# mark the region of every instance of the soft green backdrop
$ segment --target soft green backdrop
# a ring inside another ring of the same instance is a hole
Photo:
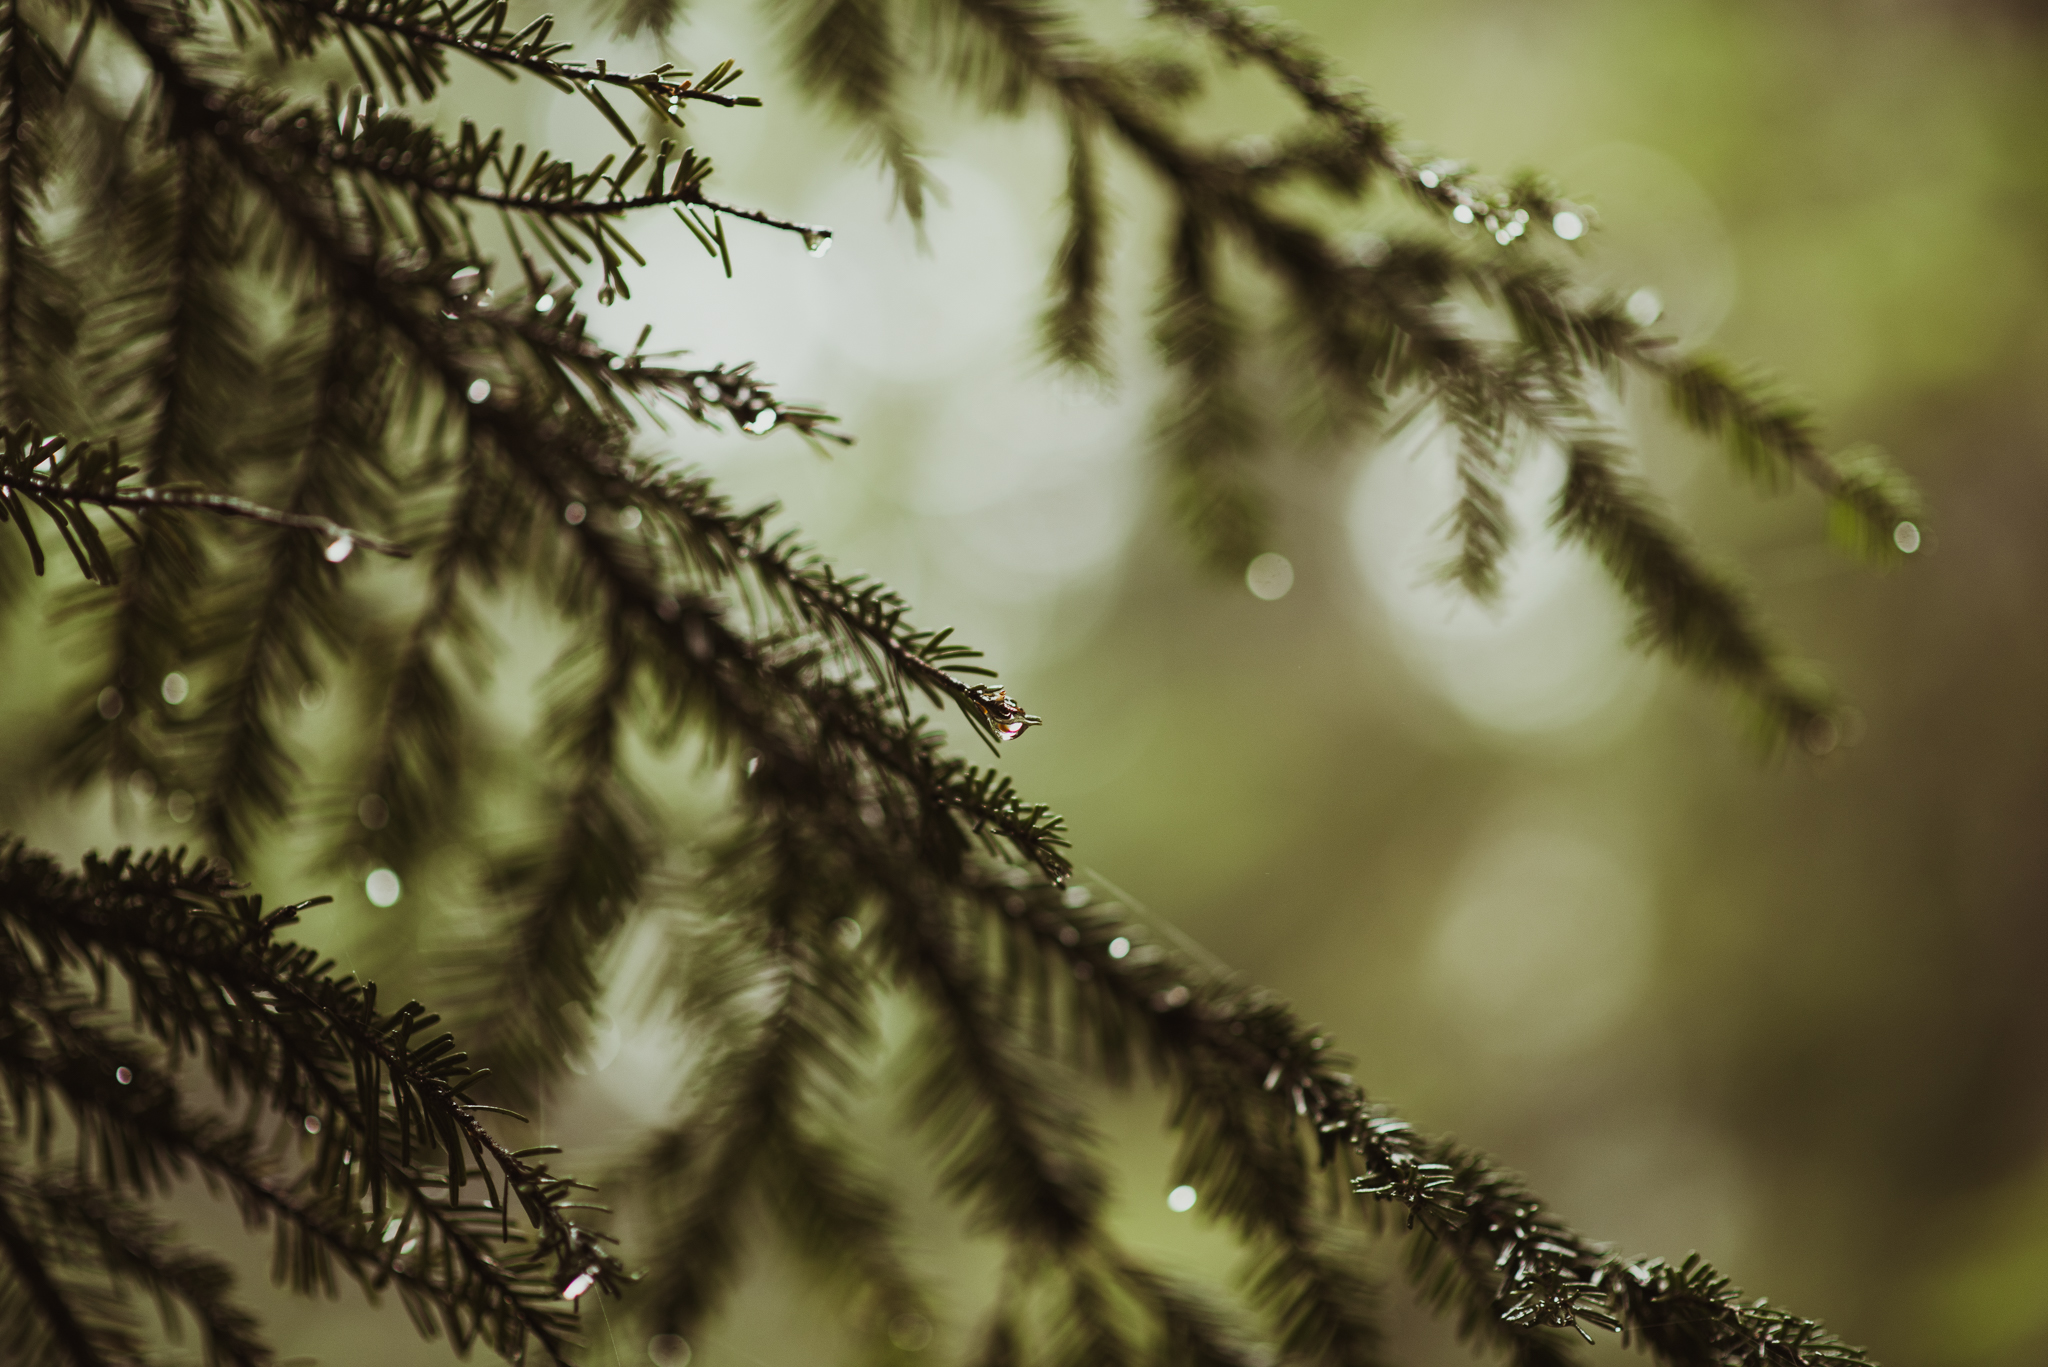
[[[1341,451],[1283,452],[1272,469],[1293,590],[1272,603],[1198,572],[1159,515],[1142,435],[1152,391],[1142,311],[1160,237],[1148,186],[1119,163],[1119,383],[1107,392],[1039,369],[1030,325],[1052,246],[1063,153],[1051,128],[979,123],[934,100],[922,117],[947,198],[918,235],[887,213],[887,190],[777,72],[763,18],[703,0],[678,49],[697,64],[735,55],[768,108],[699,120],[724,196],[838,229],[824,260],[770,234],[736,236],[738,279],[727,283],[673,224],[645,231],[658,256],[608,326],[718,360],[756,359],[785,395],[833,407],[862,442],[826,463],[794,443],[679,434],[671,445],[748,496],[772,497],[840,565],[872,570],[979,645],[1047,725],[1003,754],[1023,789],[1071,818],[1080,864],[1217,959],[1268,985],[1329,1026],[1375,1095],[1501,1156],[1576,1225],[1635,1253],[1705,1253],[1752,1291],[1829,1324],[1888,1363],[2008,1367],[2048,1360],[2048,645],[2042,626],[2048,569],[2048,25],[1988,0],[1594,0],[1304,4],[1288,10],[1422,144],[1502,172],[1533,165],[1601,211],[1587,265],[1691,336],[1789,375],[1841,441],[1878,441],[1923,485],[1933,511],[1922,553],[1880,575],[1827,550],[1813,497],[1757,498],[1709,452],[1636,403],[1647,477],[1861,711],[1847,744],[1822,760],[1763,756],[1710,688],[1624,650],[1625,617],[1585,566],[1532,544],[1490,615],[1421,586],[1444,493],[1427,431]],[[635,1019],[624,995],[595,1025],[583,1080],[539,1124],[596,1166],[669,1096],[689,1041]],[[1125,1233],[1210,1277],[1230,1266],[1224,1241],[1164,1206],[1168,1150],[1155,1097],[1105,1100]],[[835,1352],[829,1312],[768,1252],[698,1364],[797,1363]],[[353,886],[321,934],[365,969],[431,994],[422,908],[464,899],[453,868],[376,914]],[[335,1363],[440,1361],[440,1354],[348,1306],[274,1308],[289,1349]],[[178,835],[162,816],[109,816],[104,794],[59,808],[17,783],[0,816],[58,850]],[[26,754],[59,664],[32,613],[10,624],[5,744]],[[553,635],[516,603],[502,613],[507,763]],[[586,108],[492,82],[474,87],[499,116],[559,145],[602,147]],[[925,1264],[971,1298],[988,1261],[927,1201],[916,1233]],[[1283,106],[1237,75],[1199,116],[1211,128],[1269,129]],[[1419,1367],[1464,1360],[1443,1334],[1399,1308],[1389,1361]],[[282,840],[258,872],[277,896],[324,890]],[[715,787],[671,764],[653,777],[684,810],[715,814]],[[914,1191],[920,1162],[877,1110],[876,1141]],[[1546,465],[1532,459],[1518,492],[1526,529],[1540,522]],[[192,1227],[232,1242],[232,1216],[193,1205]],[[582,50],[652,61],[651,44],[597,41]],[[1107,35],[1142,31],[1120,4],[1095,17]],[[343,718],[309,713],[308,746]],[[619,1361],[647,1360],[621,1329]]]

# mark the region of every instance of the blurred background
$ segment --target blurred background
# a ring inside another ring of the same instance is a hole
[[[660,440],[746,501],[772,499],[840,568],[869,570],[976,645],[1045,725],[1000,756],[1025,793],[1068,816],[1086,878],[1327,1025],[1373,1095],[1519,1169],[1566,1221],[1633,1254],[1704,1254],[1741,1283],[1902,1365],[2015,1367],[2048,1361],[2048,333],[2048,25],[2020,0],[1595,0],[1295,3],[1286,9],[1419,145],[1503,174],[1534,166],[1598,211],[1583,267],[1688,338],[1779,371],[1822,413],[1835,443],[1877,442],[1921,484],[1932,510],[1921,552],[1881,574],[1830,550],[1815,497],[1760,495],[1635,396],[1644,475],[1789,641],[1855,702],[1847,743],[1821,760],[1761,753],[1725,697],[1626,647],[1627,615],[1593,568],[1540,535],[1557,468],[1534,456],[1515,485],[1524,533],[1500,606],[1483,611],[1427,583],[1451,486],[1442,448],[1426,427],[1341,450],[1281,450],[1271,464],[1277,556],[1249,583],[1200,571],[1163,516],[1145,435],[1158,388],[1144,333],[1163,229],[1140,168],[1116,160],[1118,376],[1106,387],[1045,371],[1032,327],[1058,234],[1065,151],[1053,126],[980,122],[938,96],[918,111],[944,195],[920,233],[889,210],[889,188],[780,72],[769,17],[703,0],[665,51],[649,40],[581,43],[619,67],[738,58],[765,110],[702,116],[692,130],[720,167],[714,194],[835,229],[830,255],[735,226],[732,281],[672,223],[641,230],[651,261],[603,327],[713,361],[755,361],[783,396],[832,408],[860,444],[824,460],[794,440],[680,432]],[[625,990],[535,1141],[614,1156],[665,1106],[688,1042],[633,1013]],[[1157,1096],[1103,1099],[1122,1232],[1143,1251],[1221,1281],[1232,1263],[1227,1241],[1166,1204],[1170,1147]],[[831,1312],[767,1246],[729,1315],[694,1346],[699,1364],[774,1364],[830,1355]],[[411,1340],[400,1315],[276,1303],[270,1312],[290,1350],[328,1362],[444,1360]],[[489,83],[495,115],[562,150],[604,149],[606,133],[575,100]],[[10,821],[61,851],[177,832],[165,817],[110,831],[104,802],[58,811],[10,794]],[[970,1301],[994,1265],[947,1214],[918,1205],[918,1256]],[[427,994],[424,970],[390,950],[390,918],[348,888],[331,943]],[[1273,132],[1285,106],[1248,76],[1230,76],[1199,115],[1204,127]],[[1393,1293],[1391,1362],[1423,1367],[1470,1358]],[[506,610],[508,728],[548,656]],[[670,764],[649,777],[684,808],[715,811],[715,783]],[[280,897],[322,890],[284,839],[263,876]],[[231,1245],[232,1214],[194,1206],[187,1222]],[[1090,19],[1113,39],[1142,32],[1120,2]],[[878,1115],[876,1137],[899,1171],[918,1161]],[[941,1326],[934,1351],[962,1347],[966,1323]]]

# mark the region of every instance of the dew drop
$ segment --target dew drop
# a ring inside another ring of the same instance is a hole
[[[642,524],[643,516],[642,511],[635,507],[629,507],[620,511],[617,517],[617,524],[622,531],[636,531]]]
[[[807,253],[814,257],[822,257],[832,248],[833,236],[829,231],[813,229],[805,229],[802,234]]]
[[[480,377],[472,381],[467,390],[468,401],[472,404],[481,404],[489,398],[493,388],[487,379]]]
[[[1436,188],[1440,182],[1439,174],[1434,169],[1423,169],[1418,176],[1419,182],[1426,188]]]
[[[778,412],[772,408],[765,408],[744,424],[745,430],[757,435],[765,434],[774,428],[780,420]]]
[[[574,526],[582,524],[588,514],[584,505],[579,502],[570,502],[564,510],[564,519],[570,525]]]
[[[1552,227],[1556,237],[1566,241],[1576,240],[1582,236],[1585,230],[1585,221],[1579,214],[1569,211],[1562,211],[1553,216]]]
[[[930,1343],[933,1331],[931,1323],[920,1314],[903,1314],[890,1321],[888,1332],[891,1343],[900,1350],[907,1352],[918,1352]]]
[[[329,563],[338,564],[348,559],[354,548],[353,537],[345,532],[331,540],[324,552],[325,558]]]
[[[361,798],[357,805],[357,813],[359,821],[367,830],[378,830],[384,828],[389,821],[389,809],[386,801],[376,794],[367,794]]]
[[[1129,955],[1131,948],[1131,943],[1128,938],[1120,936],[1111,940],[1107,947],[1107,953],[1111,958],[1121,960]]]
[[[561,1296],[564,1300],[575,1301],[588,1291],[595,1282],[597,1269],[593,1266],[580,1274],[564,1287]]]
[[[535,300],[534,306],[535,311],[543,314],[551,311],[555,305],[555,300],[552,294],[544,293]]]
[[[365,880],[365,892],[368,899],[375,907],[388,908],[396,904],[402,896],[402,883],[398,873],[388,868],[378,868],[370,873]]]
[[[309,681],[301,685],[298,694],[298,700],[303,710],[314,711],[324,706],[326,699],[326,689],[317,681]]]
[[[863,935],[862,929],[858,922],[850,918],[843,917],[833,921],[833,928],[842,946],[849,950],[857,948],[861,942]]]
[[[164,677],[161,686],[161,694],[166,704],[177,705],[183,703],[190,694],[189,680],[181,672],[171,672]]]
[[[1631,320],[1641,327],[1648,327],[1654,324],[1663,316],[1664,308],[1660,295],[1653,289],[1643,287],[1631,294],[1625,304],[1625,311]]]
[[[123,707],[122,695],[116,688],[109,686],[102,689],[97,697],[96,703],[97,711],[103,719],[112,720],[119,716]]]
[[[1167,1205],[1174,1213],[1184,1213],[1193,1209],[1198,1199],[1198,1193],[1193,1186],[1184,1184],[1174,1187],[1167,1197]]]
[[[1922,534],[1916,524],[1910,521],[1900,521],[1894,529],[1892,538],[1895,546],[1901,553],[1910,554],[1916,553],[1922,543]]]
[[[1061,898],[1062,904],[1071,909],[1086,908],[1092,901],[1092,891],[1085,886],[1076,885],[1066,889]]]
[[[148,803],[154,796],[157,790],[157,780],[151,772],[145,769],[137,769],[129,776],[128,786],[131,797],[139,804]]]
[[[173,821],[181,824],[191,820],[195,811],[195,803],[192,795],[184,790],[173,790],[166,799],[166,811]]]
[[[316,1135],[321,1132],[322,1124],[317,1115],[307,1115],[303,1122],[303,1128],[308,1135]]]
[[[1473,211],[1469,205],[1459,204],[1452,211],[1452,218],[1460,224],[1471,224],[1474,220],[1475,216]]]
[[[132,1083],[134,1075],[130,1068],[122,1066],[115,1069],[115,1079],[119,1085],[127,1086]]]
[[[657,1367],[689,1367],[693,1354],[691,1346],[683,1337],[671,1334],[661,1334],[650,1339],[647,1348],[648,1359]]]
[[[1277,601],[1290,591],[1294,581],[1294,573],[1291,563],[1286,557],[1274,552],[1266,552],[1254,558],[1246,568],[1246,585],[1254,596],[1265,601]]]

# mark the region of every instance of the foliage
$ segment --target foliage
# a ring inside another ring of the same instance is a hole
[[[1422,1137],[1369,1101],[1317,1034],[1271,997],[1187,962],[1073,880],[1062,823],[997,772],[950,755],[912,700],[956,709],[992,749],[1039,724],[949,632],[919,629],[885,586],[846,576],[700,479],[635,452],[639,425],[671,419],[843,444],[830,414],[784,400],[747,366],[689,369],[599,342],[581,303],[631,290],[630,211],[667,209],[730,271],[729,219],[828,245],[830,231],[710,198],[711,163],[681,141],[686,113],[747,107],[735,66],[625,74],[570,59],[546,17],[516,28],[505,5],[414,0],[7,0],[0,16],[0,505],[42,575],[47,522],[91,583],[62,597],[61,629],[97,654],[51,747],[51,774],[73,787],[145,773],[192,801],[207,857],[120,854],[70,871],[15,844],[0,859],[0,1061],[17,1138],[0,1151],[0,1333],[23,1361],[102,1364],[143,1353],[125,1289],[185,1307],[213,1361],[269,1360],[220,1267],[148,1217],[141,1202],[196,1171],[278,1232],[277,1270],[294,1288],[394,1289],[425,1333],[566,1361],[585,1294],[624,1295],[651,1332],[691,1333],[731,1283],[757,1199],[848,1300],[879,1354],[910,1352],[934,1301],[898,1249],[895,1195],[846,1142],[847,1108],[884,991],[916,1003],[922,1023],[908,1105],[935,1156],[938,1184],[1012,1254],[979,1350],[988,1362],[1254,1361],[1376,1362],[1378,1316],[1356,1237],[1400,1232],[1417,1289],[1472,1338],[1532,1367],[1571,1359],[1571,1331],[1616,1330],[1670,1364],[1864,1362],[1812,1323],[1739,1295],[1710,1266],[1624,1259],[1555,1222],[1537,1199],[1474,1153]],[[1774,737],[1825,747],[1832,709],[1628,476],[1610,398],[1635,376],[1763,482],[1808,481],[1862,550],[1904,548],[1913,495],[1880,464],[1828,458],[1809,418],[1727,364],[1685,352],[1575,282],[1548,237],[1576,239],[1589,214],[1531,178],[1506,185],[1400,150],[1391,126],[1281,26],[1208,0],[1164,0],[1184,47],[1122,58],[1037,0],[937,0],[913,19],[882,3],[787,4],[781,11],[794,69],[861,129],[914,217],[928,196],[907,111],[919,71],[999,115],[1048,110],[1068,135],[1070,177],[1044,342],[1060,362],[1104,372],[1108,145],[1154,172],[1172,206],[1154,329],[1176,390],[1158,436],[1170,497],[1202,554],[1235,568],[1262,544],[1258,461],[1269,443],[1255,376],[1283,367],[1329,440],[1417,414],[1456,436],[1451,579],[1485,597],[1514,538],[1501,488],[1517,461],[1545,442],[1568,455],[1552,527],[1592,551],[1639,610],[1643,638],[1748,699]],[[374,990],[276,935],[311,903],[265,913],[226,873],[306,803],[285,717],[308,687],[346,686],[365,711],[343,801],[310,808],[335,864],[411,872],[473,838],[485,604],[516,589],[544,596],[565,639],[534,761],[552,790],[552,830],[492,868],[493,920],[450,993],[488,1077],[417,1002],[384,1013]],[[729,826],[700,859],[671,996],[712,1052],[696,1099],[621,1174],[651,1226],[629,1267],[580,1221],[579,1187],[479,1119],[546,1096],[603,989],[602,957],[665,904],[670,818],[633,780],[629,752],[692,737],[735,777]],[[1243,1240],[1259,1329],[1122,1248],[1102,1218],[1108,1180],[1072,1098],[1076,1072],[1121,1084],[1147,1071],[1173,1090],[1181,1175]],[[582,96],[627,147],[586,168],[463,121],[451,135],[416,108],[456,100],[455,57]],[[1297,134],[1270,147],[1216,146],[1183,132],[1176,109],[1201,83],[1196,47],[1268,71],[1307,113]],[[1409,204],[1413,232],[1364,246],[1341,242],[1298,207],[1305,192]],[[619,25],[665,31],[674,7],[634,0]],[[359,547],[412,565],[367,571]]]

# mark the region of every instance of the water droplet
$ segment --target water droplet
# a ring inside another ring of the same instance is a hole
[[[857,948],[861,942],[863,934],[862,929],[858,922],[850,918],[843,917],[833,921],[833,927],[842,946],[849,950]]]
[[[1664,307],[1660,296],[1654,289],[1640,288],[1630,295],[1624,307],[1628,317],[1640,327],[1648,327],[1656,323],[1663,315]]]
[[[1435,170],[1426,168],[1418,173],[1418,181],[1426,188],[1436,188],[1440,183],[1440,176]]]
[[[338,564],[348,559],[354,547],[353,537],[345,532],[335,537],[324,550],[325,559],[330,563]]]
[[[761,763],[761,756],[752,754],[747,760],[745,766],[746,775],[751,778],[757,774]]]
[[[366,794],[357,805],[357,813],[359,821],[367,830],[378,830],[384,828],[389,821],[389,809],[386,801],[376,794]]]
[[[1503,246],[1507,245],[1514,240],[1514,234],[1504,229],[1496,232],[1494,235],[1498,244]]]
[[[1582,237],[1586,227],[1584,219],[1578,214],[1567,210],[1559,212],[1553,217],[1552,224],[1553,231],[1558,238],[1567,241],[1572,241]]]
[[[570,502],[564,510],[564,519],[571,526],[579,525],[584,521],[587,514],[585,506],[579,502]]]
[[[1128,938],[1120,936],[1111,940],[1107,947],[1107,953],[1111,958],[1121,960],[1129,954],[1131,949],[1131,943]]]
[[[452,291],[459,294],[465,294],[474,289],[481,279],[481,271],[475,267],[465,267],[454,272],[449,279],[449,286]]]
[[[1290,591],[1294,581],[1294,572],[1289,559],[1275,552],[1266,552],[1254,558],[1247,567],[1246,584],[1252,594],[1264,601],[1275,601],[1283,597]]]
[[[655,607],[656,615],[665,622],[673,622],[678,618],[680,606],[677,600],[673,596],[664,595],[657,602]]]
[[[1184,1213],[1193,1209],[1198,1199],[1198,1193],[1193,1186],[1183,1184],[1175,1187],[1167,1196],[1167,1202],[1169,1209],[1176,1213]]]
[[[608,360],[607,365],[609,369],[615,372],[623,370],[628,363],[628,358],[618,355],[614,355]]]
[[[1076,885],[1065,890],[1062,896],[1062,904],[1071,909],[1079,909],[1088,906],[1092,900],[1092,893],[1086,886]]]
[[[321,1131],[322,1123],[319,1117],[315,1115],[306,1115],[303,1121],[303,1128],[308,1135],[317,1135]]]
[[[764,408],[744,424],[745,430],[757,435],[764,434],[773,429],[779,421],[779,414],[774,408]]]
[[[833,236],[828,230],[806,229],[802,235],[807,252],[814,257],[822,257],[832,248]]]
[[[370,873],[365,881],[365,892],[369,901],[376,907],[387,908],[396,904],[402,896],[402,885],[399,875],[389,868],[378,868]]]
[[[190,820],[194,814],[196,804],[191,794],[183,790],[173,790],[166,799],[166,811],[173,821],[181,824]]]
[[[118,1084],[125,1086],[132,1083],[134,1075],[130,1068],[122,1066],[115,1069],[115,1078]]]
[[[920,1351],[930,1343],[932,1336],[932,1325],[923,1316],[915,1314],[903,1314],[890,1321],[888,1333],[892,1344],[899,1349],[908,1352]]]
[[[1910,521],[1900,521],[1893,530],[1893,541],[1900,553],[1909,554],[1916,553],[1922,543],[1922,534],[1916,524]]]
[[[492,387],[488,379],[480,377],[472,381],[467,390],[468,401],[472,404],[480,404],[486,401],[491,395]]]
[[[181,672],[170,672],[164,678],[161,685],[161,694],[165,702],[172,705],[182,704],[190,694],[189,680]]]
[[[1469,205],[1459,204],[1452,211],[1452,218],[1460,224],[1470,224],[1474,222],[1475,216],[1473,210]]]
[[[535,300],[534,307],[536,312],[545,314],[552,310],[556,302],[552,294],[544,293]]]
[[[1001,724],[996,728],[1002,740],[1015,739],[1027,729],[1027,723],[1020,720],[1013,722]]]
[[[647,1349],[648,1357],[655,1367],[689,1367],[693,1355],[691,1345],[682,1337],[671,1334],[661,1334],[650,1338]]]
[[[414,1236],[406,1241],[401,1247],[399,1251],[400,1257],[412,1253],[417,1247],[419,1243],[419,1236]]]
[[[620,529],[631,532],[638,529],[642,525],[643,513],[636,507],[628,507],[618,512],[617,523]]]
[[[96,704],[98,713],[103,719],[112,720],[120,715],[123,707],[122,694],[115,688],[110,686],[102,689],[97,697]]]
[[[309,711],[317,710],[323,706],[326,700],[326,689],[317,681],[309,681],[301,685],[298,694],[298,699],[303,709]]]
[[[597,1268],[592,1266],[580,1274],[564,1287],[561,1295],[563,1300],[576,1301],[595,1284]]]
[[[132,799],[139,804],[147,804],[155,795],[157,788],[157,781],[153,773],[145,769],[138,769],[129,775],[127,786]]]

